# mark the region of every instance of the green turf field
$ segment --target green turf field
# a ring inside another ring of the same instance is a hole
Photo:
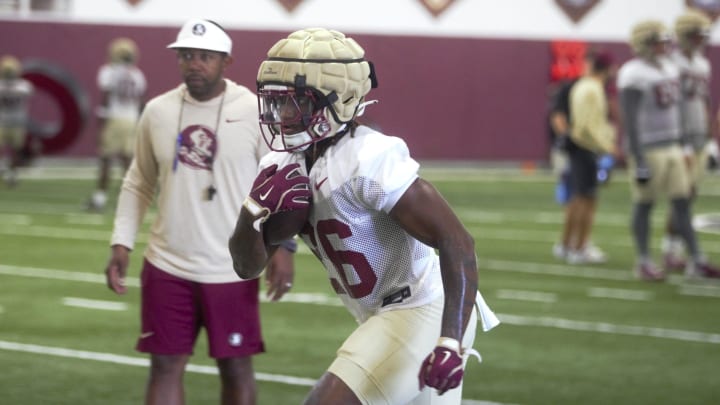
[[[440,189],[474,235],[479,259],[481,292],[504,324],[489,333],[478,334],[475,347],[483,356],[483,364],[470,360],[464,384],[464,404],[720,404],[720,284],[685,282],[679,273],[663,284],[649,284],[632,279],[633,256],[628,227],[630,205],[626,180],[620,171],[602,191],[593,240],[611,256],[606,265],[569,266],[552,258],[551,247],[558,237],[562,219],[561,208],[554,201],[552,176],[546,173],[477,169],[456,170],[432,167],[421,172]],[[132,350],[138,333],[139,316],[137,279],[141,255],[137,251],[131,264],[130,293],[120,298],[105,288],[103,273],[113,213],[88,214],[80,206],[92,190],[94,169],[30,169],[18,188],[9,190],[0,185],[0,404],[142,404],[146,372],[146,357]],[[301,243],[294,291],[281,303],[263,303],[262,310],[267,353],[255,358],[261,405],[298,404],[334,357],[334,352],[355,323],[333,295],[321,267]],[[217,404],[219,383],[212,363],[207,357],[203,335],[186,377],[187,404]],[[720,214],[720,175],[705,180],[694,214]],[[700,233],[702,246],[715,262],[720,262],[720,229],[716,226]],[[659,204],[653,215],[654,246],[657,251],[666,204]]]

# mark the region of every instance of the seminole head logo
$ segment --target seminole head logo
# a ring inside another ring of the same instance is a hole
[[[200,125],[193,125],[184,129],[179,135],[177,157],[179,161],[188,166],[196,169],[205,170],[212,170],[212,166],[217,150],[217,140],[216,136],[210,128]]]

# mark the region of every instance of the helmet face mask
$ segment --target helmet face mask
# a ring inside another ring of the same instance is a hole
[[[709,31],[707,30],[699,29],[694,31],[686,33],[683,39],[679,41],[681,48],[687,49],[691,51],[699,50],[705,46],[709,38]]]
[[[327,109],[323,95],[316,90],[308,88],[297,89],[283,85],[266,84],[258,89],[258,106],[260,114],[260,125],[263,136],[270,149],[278,151],[291,151],[295,152],[304,151],[311,144],[326,138],[331,134],[332,128],[326,115]]]
[[[657,57],[666,55],[670,50],[672,46],[673,41],[671,36],[667,33],[661,33],[656,36],[648,40],[648,46],[652,48],[652,53],[653,57]]]

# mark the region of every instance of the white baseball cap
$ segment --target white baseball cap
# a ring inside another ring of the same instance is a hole
[[[166,47],[171,49],[180,48],[184,48],[203,49],[231,54],[232,46],[232,40],[228,35],[220,26],[213,22],[201,19],[194,19],[185,23],[178,34],[176,41]]]

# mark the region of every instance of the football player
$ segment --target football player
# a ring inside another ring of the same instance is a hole
[[[667,55],[672,38],[664,23],[653,20],[646,20],[635,25],[632,31],[630,42],[635,57],[624,64],[618,72],[617,86],[619,90],[625,137],[633,203],[632,222],[631,227],[637,254],[636,274],[640,279],[650,281],[663,281],[666,276],[665,272],[654,264],[649,252],[650,226],[650,215],[654,204],[661,195],[670,198],[670,207],[678,232],[681,236],[691,257],[685,270],[687,277],[720,277],[720,271],[709,263],[701,250],[691,222],[690,198],[691,192],[691,179],[681,143],[682,137],[682,127],[680,107],[680,71]]]
[[[326,268],[331,285],[359,325],[338,350],[335,359],[310,392],[304,404],[430,404],[460,404],[463,369],[468,356],[472,353],[478,315],[485,331],[499,323],[478,292],[478,272],[473,239],[440,193],[417,173],[419,167],[402,139],[381,133],[356,121],[368,104],[365,97],[376,82],[373,65],[364,58],[364,50],[354,40],[337,31],[316,28],[297,31],[273,45],[258,71],[258,89],[261,126],[268,145],[274,150],[259,162],[262,170],[241,212],[229,245],[237,274],[244,279],[258,277],[272,248],[264,243],[260,222],[277,212],[312,207],[300,236]]]
[[[119,159],[123,170],[127,170],[131,161],[135,142],[134,129],[137,120],[142,109],[144,96],[146,89],[146,79],[143,72],[136,66],[139,54],[136,43],[128,38],[116,38],[110,44],[108,50],[108,62],[101,67],[98,73],[97,80],[98,86],[101,91],[101,103],[97,110],[99,125],[101,129],[98,148],[99,161],[97,188],[88,202],[87,208],[93,211],[99,211],[103,210],[107,201],[110,168],[113,159]]]
[[[34,91],[31,83],[21,77],[22,65],[18,59],[10,55],[5,55],[0,60],[0,157],[4,149],[8,157],[7,170],[4,174],[4,179],[9,188],[17,185],[17,168],[22,164],[22,150],[26,143],[28,118],[29,100]]]
[[[678,47],[670,56],[680,69],[680,109],[682,116],[681,122],[687,162],[690,166],[691,184],[691,203],[696,195],[698,182],[707,169],[708,157],[707,145],[711,139],[711,104],[709,86],[711,75],[711,65],[703,53],[709,34],[711,20],[702,12],[690,9],[675,20],[675,31]],[[667,222],[666,234],[662,242],[665,270],[682,270],[685,266],[685,261],[682,256],[684,249],[682,239],[677,231],[677,220],[670,215]]]

